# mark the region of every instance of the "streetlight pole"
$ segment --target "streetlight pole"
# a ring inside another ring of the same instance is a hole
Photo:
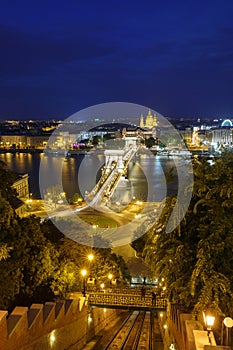
[[[87,271],[88,270],[84,269],[80,271],[82,272],[81,273],[83,277],[83,296],[86,297],[86,284],[85,281],[86,283],[85,279],[87,272]]]
[[[212,345],[211,338],[211,331],[214,324],[215,319],[215,315],[214,317],[213,315],[208,313],[206,315],[203,311],[203,315],[204,319],[207,329],[207,334],[208,340],[210,345]]]
[[[109,283],[110,289],[111,287],[111,281],[113,277],[114,276],[110,273],[108,275]]]
[[[224,318],[224,319],[222,323],[221,338],[221,345],[223,345],[224,336],[223,335],[223,325],[225,325],[226,329],[226,340],[225,342],[228,347],[229,343],[229,332],[231,327],[232,329],[233,325],[233,319],[231,317],[228,317]]]
[[[93,225],[92,226],[93,230],[94,228],[95,235],[96,235],[98,227],[99,226],[95,224]]]
[[[93,276],[92,271],[93,273],[92,266],[92,262],[94,258],[94,257],[93,253],[89,253],[87,257],[89,264],[89,280],[87,281],[91,281],[90,283],[92,284],[92,288],[93,288],[93,284],[94,284],[93,280]],[[89,287],[89,283],[87,286]]]

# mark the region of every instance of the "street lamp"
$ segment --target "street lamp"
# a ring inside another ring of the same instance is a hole
[[[211,341],[211,337],[210,335],[212,328],[214,324],[215,318],[216,317],[209,313],[205,314],[203,311],[203,316],[207,329],[207,334],[210,346],[211,345],[212,345]]]
[[[87,255],[89,261],[92,262],[93,258],[94,260],[94,256],[91,252],[89,255],[88,253],[88,257]]]
[[[113,277],[114,276],[110,273],[109,272],[108,276],[110,288],[111,288],[111,281]]]
[[[87,258],[89,262],[89,278],[87,282],[88,284],[88,288],[90,283],[91,285],[92,283],[92,288],[95,280],[94,278],[93,280],[92,271],[92,262],[94,258],[94,255],[91,253],[90,252],[87,256]]]
[[[83,278],[83,295],[85,298],[86,294],[86,287],[85,278],[87,274],[87,270],[86,269],[82,269],[81,272],[81,274]]]
[[[226,344],[224,345],[229,345],[229,329],[233,327],[233,319],[230,317],[225,317],[222,323],[221,338],[221,345],[223,345],[223,325],[225,325],[226,329],[226,337],[225,342]]]
[[[97,232],[98,225],[94,225],[96,224],[92,225],[92,227],[95,231],[95,236]]]

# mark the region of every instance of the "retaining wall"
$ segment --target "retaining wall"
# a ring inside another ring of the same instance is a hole
[[[90,308],[87,303],[87,299],[80,297],[74,300],[68,300],[52,302],[48,302],[44,304],[32,304],[30,308],[26,307],[16,307],[10,315],[5,311],[0,311],[0,350],[49,350],[53,349],[60,350],[80,350],[86,343],[90,339],[109,323],[115,319],[119,311],[110,309]]]

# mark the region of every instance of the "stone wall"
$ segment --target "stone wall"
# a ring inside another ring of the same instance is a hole
[[[212,349],[221,350],[230,350],[231,348],[227,346],[217,346],[213,332],[210,333],[211,343],[211,348],[209,345],[209,339],[207,335],[207,332],[200,321],[194,319],[192,315],[187,313],[182,313],[180,309],[179,304],[171,303],[168,305],[167,316],[167,328],[164,334],[165,343],[171,348],[171,344],[175,344],[175,349],[184,350],[214,350]]]
[[[109,309],[92,308],[88,306],[87,301],[84,297],[80,297],[75,300],[68,300],[52,302],[48,302],[44,304],[32,304],[30,308],[24,307],[16,307],[10,315],[5,311],[0,311],[0,350],[49,350],[53,349],[60,350],[80,350],[86,343],[90,339],[109,323],[114,321],[120,311]]]

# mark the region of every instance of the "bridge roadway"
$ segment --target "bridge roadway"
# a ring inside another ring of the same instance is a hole
[[[97,209],[101,207],[100,206],[104,205],[106,210],[112,211],[106,207],[106,204],[113,194],[122,176],[127,173],[127,170],[129,163],[136,153],[139,150],[140,146],[136,146],[138,147],[128,149],[124,149],[124,153],[122,157],[123,168],[119,166],[118,162],[112,164],[111,170],[108,173],[106,168],[104,172],[96,185],[93,189],[87,196],[85,199],[89,202],[87,205]]]
[[[136,290],[128,288],[124,290],[119,289],[115,289],[111,291],[106,290],[104,291],[87,293],[88,295],[88,302],[90,306],[94,306],[104,308],[114,308],[132,310],[147,310],[162,311],[166,311],[167,303],[167,298],[163,295],[157,294],[155,300],[152,299],[152,292],[149,290],[146,291],[145,296],[143,296],[140,289],[136,288]]]

